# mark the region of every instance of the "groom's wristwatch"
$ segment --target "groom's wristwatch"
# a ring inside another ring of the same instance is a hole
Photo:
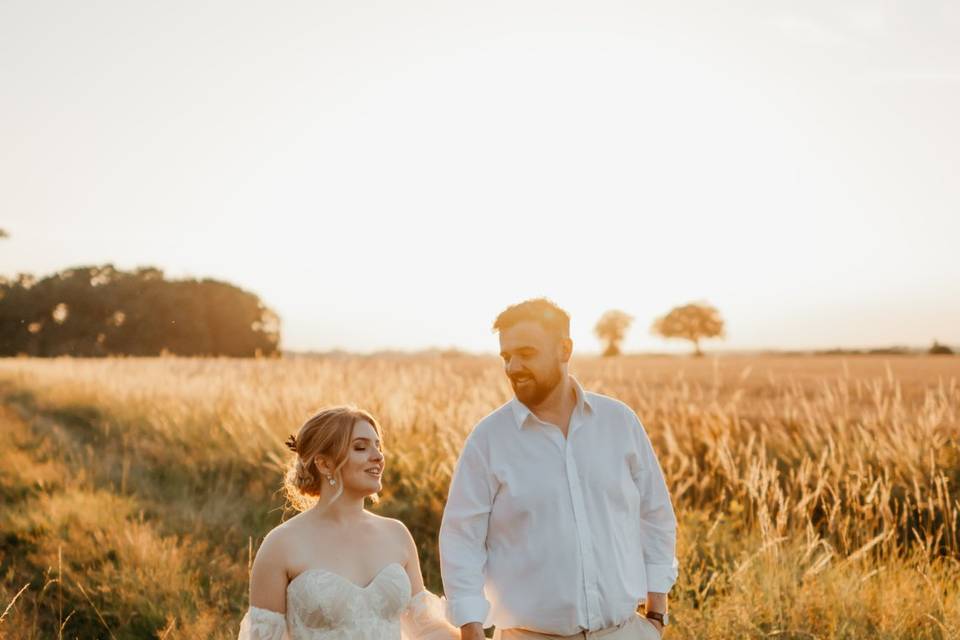
[[[652,611],[648,611],[645,613],[645,617],[652,620],[656,620],[658,622],[664,627],[669,624],[669,615],[667,612],[661,613]]]

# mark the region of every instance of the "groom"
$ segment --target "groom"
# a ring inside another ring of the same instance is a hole
[[[572,351],[568,314],[547,299],[532,299],[507,308],[495,319],[494,330],[499,332],[501,358],[516,397],[480,421],[468,436],[454,472],[440,530],[441,569],[449,621],[461,629],[461,640],[484,639],[484,626],[496,625],[495,637],[504,640],[598,638],[615,640],[658,639],[667,621],[667,593],[677,578],[675,551],[676,521],[663,475],[644,428],[629,406],[609,397],[585,391],[567,371]],[[645,618],[635,613],[640,603],[645,604]]]

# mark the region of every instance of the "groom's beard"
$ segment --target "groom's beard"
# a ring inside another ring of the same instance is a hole
[[[562,369],[558,367],[553,371],[539,379],[531,374],[520,374],[510,377],[511,385],[518,400],[526,406],[531,407],[539,405],[557,386],[562,380]],[[517,380],[527,380],[527,383],[521,383]]]

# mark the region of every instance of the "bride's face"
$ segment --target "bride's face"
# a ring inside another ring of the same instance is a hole
[[[382,488],[381,476],[385,465],[385,460],[380,439],[374,427],[368,422],[364,420],[359,420],[354,424],[347,461],[341,469],[341,476],[345,491],[365,495],[370,495],[380,492]]]

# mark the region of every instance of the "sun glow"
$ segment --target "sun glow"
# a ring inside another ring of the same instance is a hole
[[[599,350],[591,327],[605,310],[618,307],[636,318],[626,349],[671,348],[648,333],[650,322],[674,306],[702,299],[716,306],[728,322],[728,347],[825,346],[959,339],[960,274],[951,241],[960,234],[955,208],[960,189],[947,170],[960,141],[958,84],[922,73],[909,93],[901,90],[910,69],[892,71],[857,52],[876,45],[886,22],[814,12],[800,18],[760,12],[750,19],[711,8],[690,15],[598,2],[587,16],[572,5],[523,2],[479,7],[292,5],[289,13],[211,4],[184,25],[173,11],[117,3],[76,16],[85,28],[63,29],[22,7],[10,46],[27,51],[41,35],[64,48],[36,53],[23,68],[0,71],[4,111],[18,128],[0,131],[21,152],[0,161],[10,183],[1,204],[15,214],[0,262],[5,271],[47,271],[78,264],[157,265],[173,276],[221,277],[258,293],[282,318],[285,346],[300,349],[454,346],[492,351],[489,323],[500,309],[523,298],[547,295],[572,312],[577,348]],[[889,33],[882,50],[909,61],[912,43]],[[65,235],[58,217],[84,220]],[[71,50],[69,74],[59,64]]]

